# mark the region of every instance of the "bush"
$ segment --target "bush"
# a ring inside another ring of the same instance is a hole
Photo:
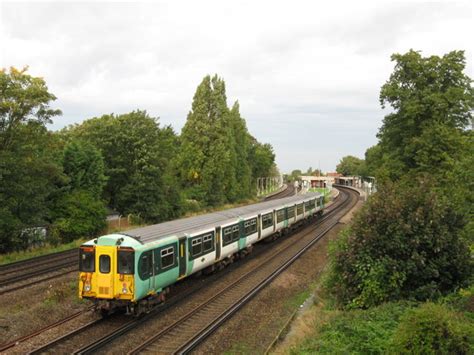
[[[391,348],[391,340],[398,326],[400,319],[404,314],[413,304],[406,302],[395,302],[386,304],[366,310],[351,310],[342,312],[327,309],[323,310],[313,309],[316,313],[313,318],[318,319],[312,332],[301,344],[292,349],[291,354],[350,354],[354,353],[359,354],[383,354],[388,352]],[[327,319],[320,323],[319,319]]]
[[[356,217],[352,226],[332,247],[331,256],[331,271],[325,285],[340,306],[366,308],[391,300],[406,299],[427,300],[439,297],[465,285],[472,271],[473,264],[466,241],[460,236],[466,221],[450,204],[449,200],[435,191],[429,179],[417,179],[414,184],[401,181],[396,184],[385,184],[368,202]]]
[[[94,236],[104,229],[106,225],[105,220],[106,214],[106,210],[103,202],[97,199],[88,192],[82,191],[75,191],[66,195],[62,196],[55,207],[55,212],[53,228],[53,234],[57,234],[63,242],[68,242],[78,238],[85,237]]]
[[[393,350],[397,353],[424,354],[466,354],[474,352],[473,340],[474,328],[473,323],[462,319],[462,316],[450,310],[443,306],[428,302],[416,309],[410,310],[402,318],[397,330],[394,335],[393,340]]]

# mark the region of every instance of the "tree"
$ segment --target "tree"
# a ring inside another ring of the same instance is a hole
[[[106,181],[103,158],[99,150],[89,143],[73,140],[64,147],[62,162],[62,166],[65,178],[51,197],[51,209],[50,218],[52,225],[52,232],[55,240],[66,242],[79,238],[91,237],[102,231],[105,226],[106,211],[102,196],[103,191]]]
[[[227,201],[227,194],[235,184],[235,166],[231,163],[236,160],[235,151],[231,151],[235,146],[228,122],[228,109],[226,103],[225,84],[221,78],[206,76],[198,87],[193,99],[192,109],[189,113],[181,134],[181,151],[179,157],[179,165],[184,184],[185,190],[189,198],[202,201],[209,205],[215,205]]]
[[[248,132],[245,120],[240,116],[240,107],[238,101],[236,101],[229,113],[229,119],[232,130],[231,134],[235,142],[235,156],[236,176],[236,180],[237,194],[238,198],[247,198],[251,196],[253,187],[252,184],[252,171],[251,164],[249,160],[251,146],[250,145],[251,138]]]
[[[29,122],[36,122],[43,126],[47,123],[52,123],[51,118],[61,114],[60,110],[51,109],[49,104],[57,98],[49,92],[44,79],[37,77],[32,77],[26,73],[28,68],[26,67],[21,70],[11,67],[8,73],[5,69],[0,69],[0,150],[8,149],[13,143],[15,138],[18,133],[18,127]]]
[[[254,181],[259,177],[264,177],[269,176],[275,159],[275,155],[273,151],[273,147],[268,143],[262,144],[258,142],[255,138],[251,137],[251,147],[249,157],[249,161],[251,162],[252,170],[252,174]]]
[[[57,238],[64,242],[69,242],[78,238],[90,237],[96,235],[104,229],[106,225],[105,221],[106,211],[103,202],[90,192],[82,190],[74,190],[60,196],[53,211],[53,234],[56,234]]]
[[[0,252],[26,248],[29,242],[25,230],[46,226],[49,212],[49,198],[56,189],[56,185],[62,178],[60,166],[55,159],[55,155],[58,150],[57,143],[51,133],[46,130],[45,124],[50,122],[53,116],[60,114],[59,110],[50,109],[49,105],[51,101],[55,100],[55,96],[49,92],[44,80],[27,75],[25,67],[22,71],[10,67],[10,71],[0,70],[0,223]]]
[[[102,195],[103,189],[106,183],[106,179],[104,171],[104,163],[103,158],[99,150],[95,148],[92,144],[86,142],[72,141],[64,148],[63,165],[64,172],[70,180],[68,184],[72,190],[83,190],[88,191],[94,196],[96,196],[100,199]]]
[[[180,214],[180,199],[176,180],[171,178],[174,167],[172,163],[177,153],[178,140],[173,130],[169,127],[160,128],[157,118],[152,118],[144,111],[134,111],[128,114],[118,115],[105,115],[85,121],[82,124],[70,127],[60,133],[67,139],[77,139],[88,142],[99,149],[104,159],[107,181],[104,191],[104,198],[112,208],[116,209],[122,214],[136,214],[148,222],[158,222],[172,218]]]
[[[339,173],[345,176],[352,176],[359,175],[363,172],[364,166],[364,160],[358,158],[354,156],[349,155],[342,158],[339,164],[337,165],[336,170]]]
[[[392,61],[396,62],[394,71],[387,82],[381,87],[380,102],[383,107],[390,105],[394,111],[386,116],[377,136],[380,140],[380,146],[384,156],[385,167],[391,178],[398,178],[411,168],[419,168],[420,156],[427,153],[419,149],[419,140],[426,130],[431,130],[430,137],[435,137],[434,130],[443,127],[452,132],[464,129],[472,120],[472,112],[474,108],[474,92],[471,86],[471,79],[463,73],[465,66],[464,51],[453,51],[441,57],[436,56],[422,57],[419,52],[410,50],[407,54],[392,54]]]

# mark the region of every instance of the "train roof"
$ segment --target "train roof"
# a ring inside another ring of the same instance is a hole
[[[226,224],[241,218],[243,219],[261,213],[266,213],[278,208],[303,202],[322,196],[320,193],[309,193],[302,195],[298,195],[275,200],[258,203],[211,213],[203,215],[184,218],[130,230],[120,233],[124,235],[139,239],[143,243],[153,242],[171,236],[175,236],[180,237],[185,235],[192,234],[210,229],[214,227],[218,224]]]

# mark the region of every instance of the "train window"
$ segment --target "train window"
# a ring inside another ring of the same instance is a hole
[[[171,247],[165,248],[161,250],[161,269],[165,269],[173,265],[174,265],[175,258],[174,255],[174,248],[172,245]]]
[[[262,229],[265,229],[269,227],[273,226],[273,213],[269,213],[262,216]]]
[[[226,245],[231,243],[232,241],[232,227],[227,227],[223,229],[223,245]]]
[[[208,234],[203,236],[203,246],[204,252],[205,252],[209,251],[213,249],[212,236],[212,234]]]
[[[239,239],[240,237],[240,229],[239,225],[234,225],[232,228],[232,240],[235,241]]]
[[[245,236],[247,236],[251,234],[252,234],[252,228],[251,221],[249,220],[244,222],[244,230]]]
[[[99,260],[99,269],[101,273],[109,273],[110,271],[110,256],[108,255],[100,255]]]
[[[257,219],[255,218],[246,222],[247,226],[246,224],[245,233],[246,235],[250,235],[256,232],[257,230]]]
[[[314,199],[310,201],[311,204],[311,208],[316,208],[316,199]]]
[[[280,223],[284,221],[285,219],[285,209],[281,209],[277,211],[277,223]]]
[[[133,249],[119,249],[118,254],[118,267],[117,272],[120,274],[134,274],[134,253]]]
[[[293,218],[294,218],[295,214],[295,208],[293,207],[288,207],[287,211],[287,215],[288,219]]]
[[[305,211],[309,211],[311,207],[310,208],[310,203],[311,202],[307,201],[304,203]]]
[[[299,215],[303,214],[303,203],[302,203],[298,205],[297,206],[297,215]]]
[[[80,248],[80,258],[79,267],[80,271],[85,272],[94,272],[95,270],[95,255],[94,248],[90,247],[87,248],[83,247],[84,248]]]
[[[138,266],[139,270],[139,275],[142,280],[147,280],[152,274],[152,269],[153,263],[152,256],[152,252],[151,250],[143,253],[140,257],[139,263]]]
[[[202,253],[202,237],[200,237],[192,240],[192,246],[191,253],[193,257],[197,256]]]

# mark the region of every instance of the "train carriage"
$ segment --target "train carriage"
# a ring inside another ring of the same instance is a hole
[[[254,244],[261,240],[278,235],[301,222],[323,212],[324,202],[322,195],[314,193],[290,197],[173,221],[157,224],[120,233],[102,236],[85,243],[80,247],[80,264],[79,297],[93,300],[103,312],[108,312],[116,308],[125,307],[132,313],[139,313],[164,300],[167,288],[181,279],[201,271],[211,271],[223,267],[232,262],[234,258],[248,253]]]

